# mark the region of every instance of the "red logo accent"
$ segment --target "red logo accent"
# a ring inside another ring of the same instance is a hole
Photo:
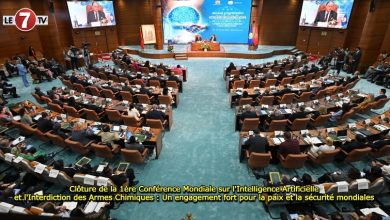
[[[17,28],[21,31],[29,31],[33,29],[35,27],[36,23],[37,17],[34,11],[28,8],[23,8],[19,10],[18,10],[15,15],[15,24]]]

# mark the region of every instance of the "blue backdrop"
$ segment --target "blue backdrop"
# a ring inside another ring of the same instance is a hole
[[[250,0],[162,0],[163,17],[164,39],[166,44],[170,39],[175,43],[187,43],[193,41],[196,34],[200,34],[204,40],[210,38],[212,34],[216,34],[218,41],[222,43],[248,43],[248,33],[250,20],[251,2]]]

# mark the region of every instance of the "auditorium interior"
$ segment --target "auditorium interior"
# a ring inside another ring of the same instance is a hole
[[[59,0],[0,0],[0,11],[3,18],[0,42],[0,219],[57,219],[61,218],[82,219],[365,219],[390,219],[390,34],[390,0],[378,0],[148,0],[67,1]],[[20,15],[34,11],[33,26],[30,20],[22,24]],[[294,189],[290,192],[272,192],[276,189]],[[301,199],[287,200],[289,194]],[[102,185],[109,191],[98,191]]]

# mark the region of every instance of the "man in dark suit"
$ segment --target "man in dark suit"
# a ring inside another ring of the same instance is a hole
[[[39,97],[46,96],[43,92],[42,92],[40,87],[35,87],[35,94],[39,96]]]
[[[328,1],[326,4],[326,9],[318,12],[315,20],[314,23],[323,22],[337,21],[337,12],[332,10],[332,6],[333,8],[335,5],[333,1]]]
[[[299,154],[301,153],[299,143],[300,142],[296,139],[292,138],[292,136],[291,132],[286,132],[284,133],[284,137],[285,141],[284,142],[280,144],[279,150],[279,154],[283,155],[285,157],[289,154]]]
[[[254,129],[252,136],[251,134],[249,138],[244,144],[244,148],[249,150],[251,152],[261,153],[265,153],[269,151],[269,146],[267,138],[263,137],[262,138],[259,134],[258,135],[259,131],[258,129]]]
[[[53,123],[50,119],[47,113],[43,111],[42,116],[38,121],[37,123],[37,127],[41,132],[45,133],[53,129]]]
[[[106,19],[105,13],[103,11],[99,11],[99,10],[101,6],[95,1],[93,1],[92,6],[92,10],[87,13],[87,23],[90,24],[91,24],[91,22],[105,21]]]
[[[152,108],[153,109],[146,114],[146,119],[158,119],[162,121],[163,123],[165,120],[165,114],[161,111],[159,111],[157,105],[153,105]]]
[[[283,95],[289,93],[293,92],[292,91],[288,86],[286,83],[283,88],[284,89],[282,89],[279,91],[273,94],[275,96],[280,96],[281,99]]]
[[[141,95],[142,94],[146,94],[150,96],[152,95],[152,91],[151,93],[150,90],[146,88],[145,87],[142,83],[140,90]]]
[[[252,107],[251,106],[247,106],[245,109],[245,111],[241,113],[240,119],[243,121],[246,119],[244,118],[258,118],[258,116],[255,111],[252,111]]]
[[[375,96],[375,101],[379,101],[378,100],[387,98],[386,94],[385,96],[386,90],[387,89],[380,89],[380,96],[379,94],[376,98]]]
[[[357,134],[355,138],[357,139],[350,142],[348,142],[339,147],[341,147],[342,151],[338,154],[336,155],[335,160],[338,161],[342,161],[345,159],[346,155],[344,152],[350,153],[351,151],[355,149],[359,149],[363,148],[367,146],[366,141],[367,141],[365,137],[363,135],[359,134]]]
[[[303,106],[302,104],[299,108],[299,111],[293,114],[292,113],[288,119],[288,121],[289,119],[292,123],[295,119],[306,118],[306,113],[304,112],[305,108],[304,104]]]
[[[309,71],[310,73],[314,73],[320,70],[319,69],[314,63],[313,65],[312,63],[311,68]]]
[[[177,76],[173,75],[175,74],[169,71],[167,75],[169,76],[168,79],[168,81],[176,81],[178,84],[180,81],[180,80]]]
[[[355,52],[352,57],[352,72],[356,71],[358,66],[360,62],[361,54],[362,56],[361,49],[360,47],[357,47]]]
[[[301,73],[304,75],[308,74],[310,71],[308,66],[306,65],[305,65],[302,70]]]

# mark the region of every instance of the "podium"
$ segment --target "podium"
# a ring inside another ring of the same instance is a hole
[[[204,51],[201,49],[201,45],[206,43],[210,45],[210,47],[209,51],[220,51],[220,43],[218,42],[191,42],[191,51]]]

